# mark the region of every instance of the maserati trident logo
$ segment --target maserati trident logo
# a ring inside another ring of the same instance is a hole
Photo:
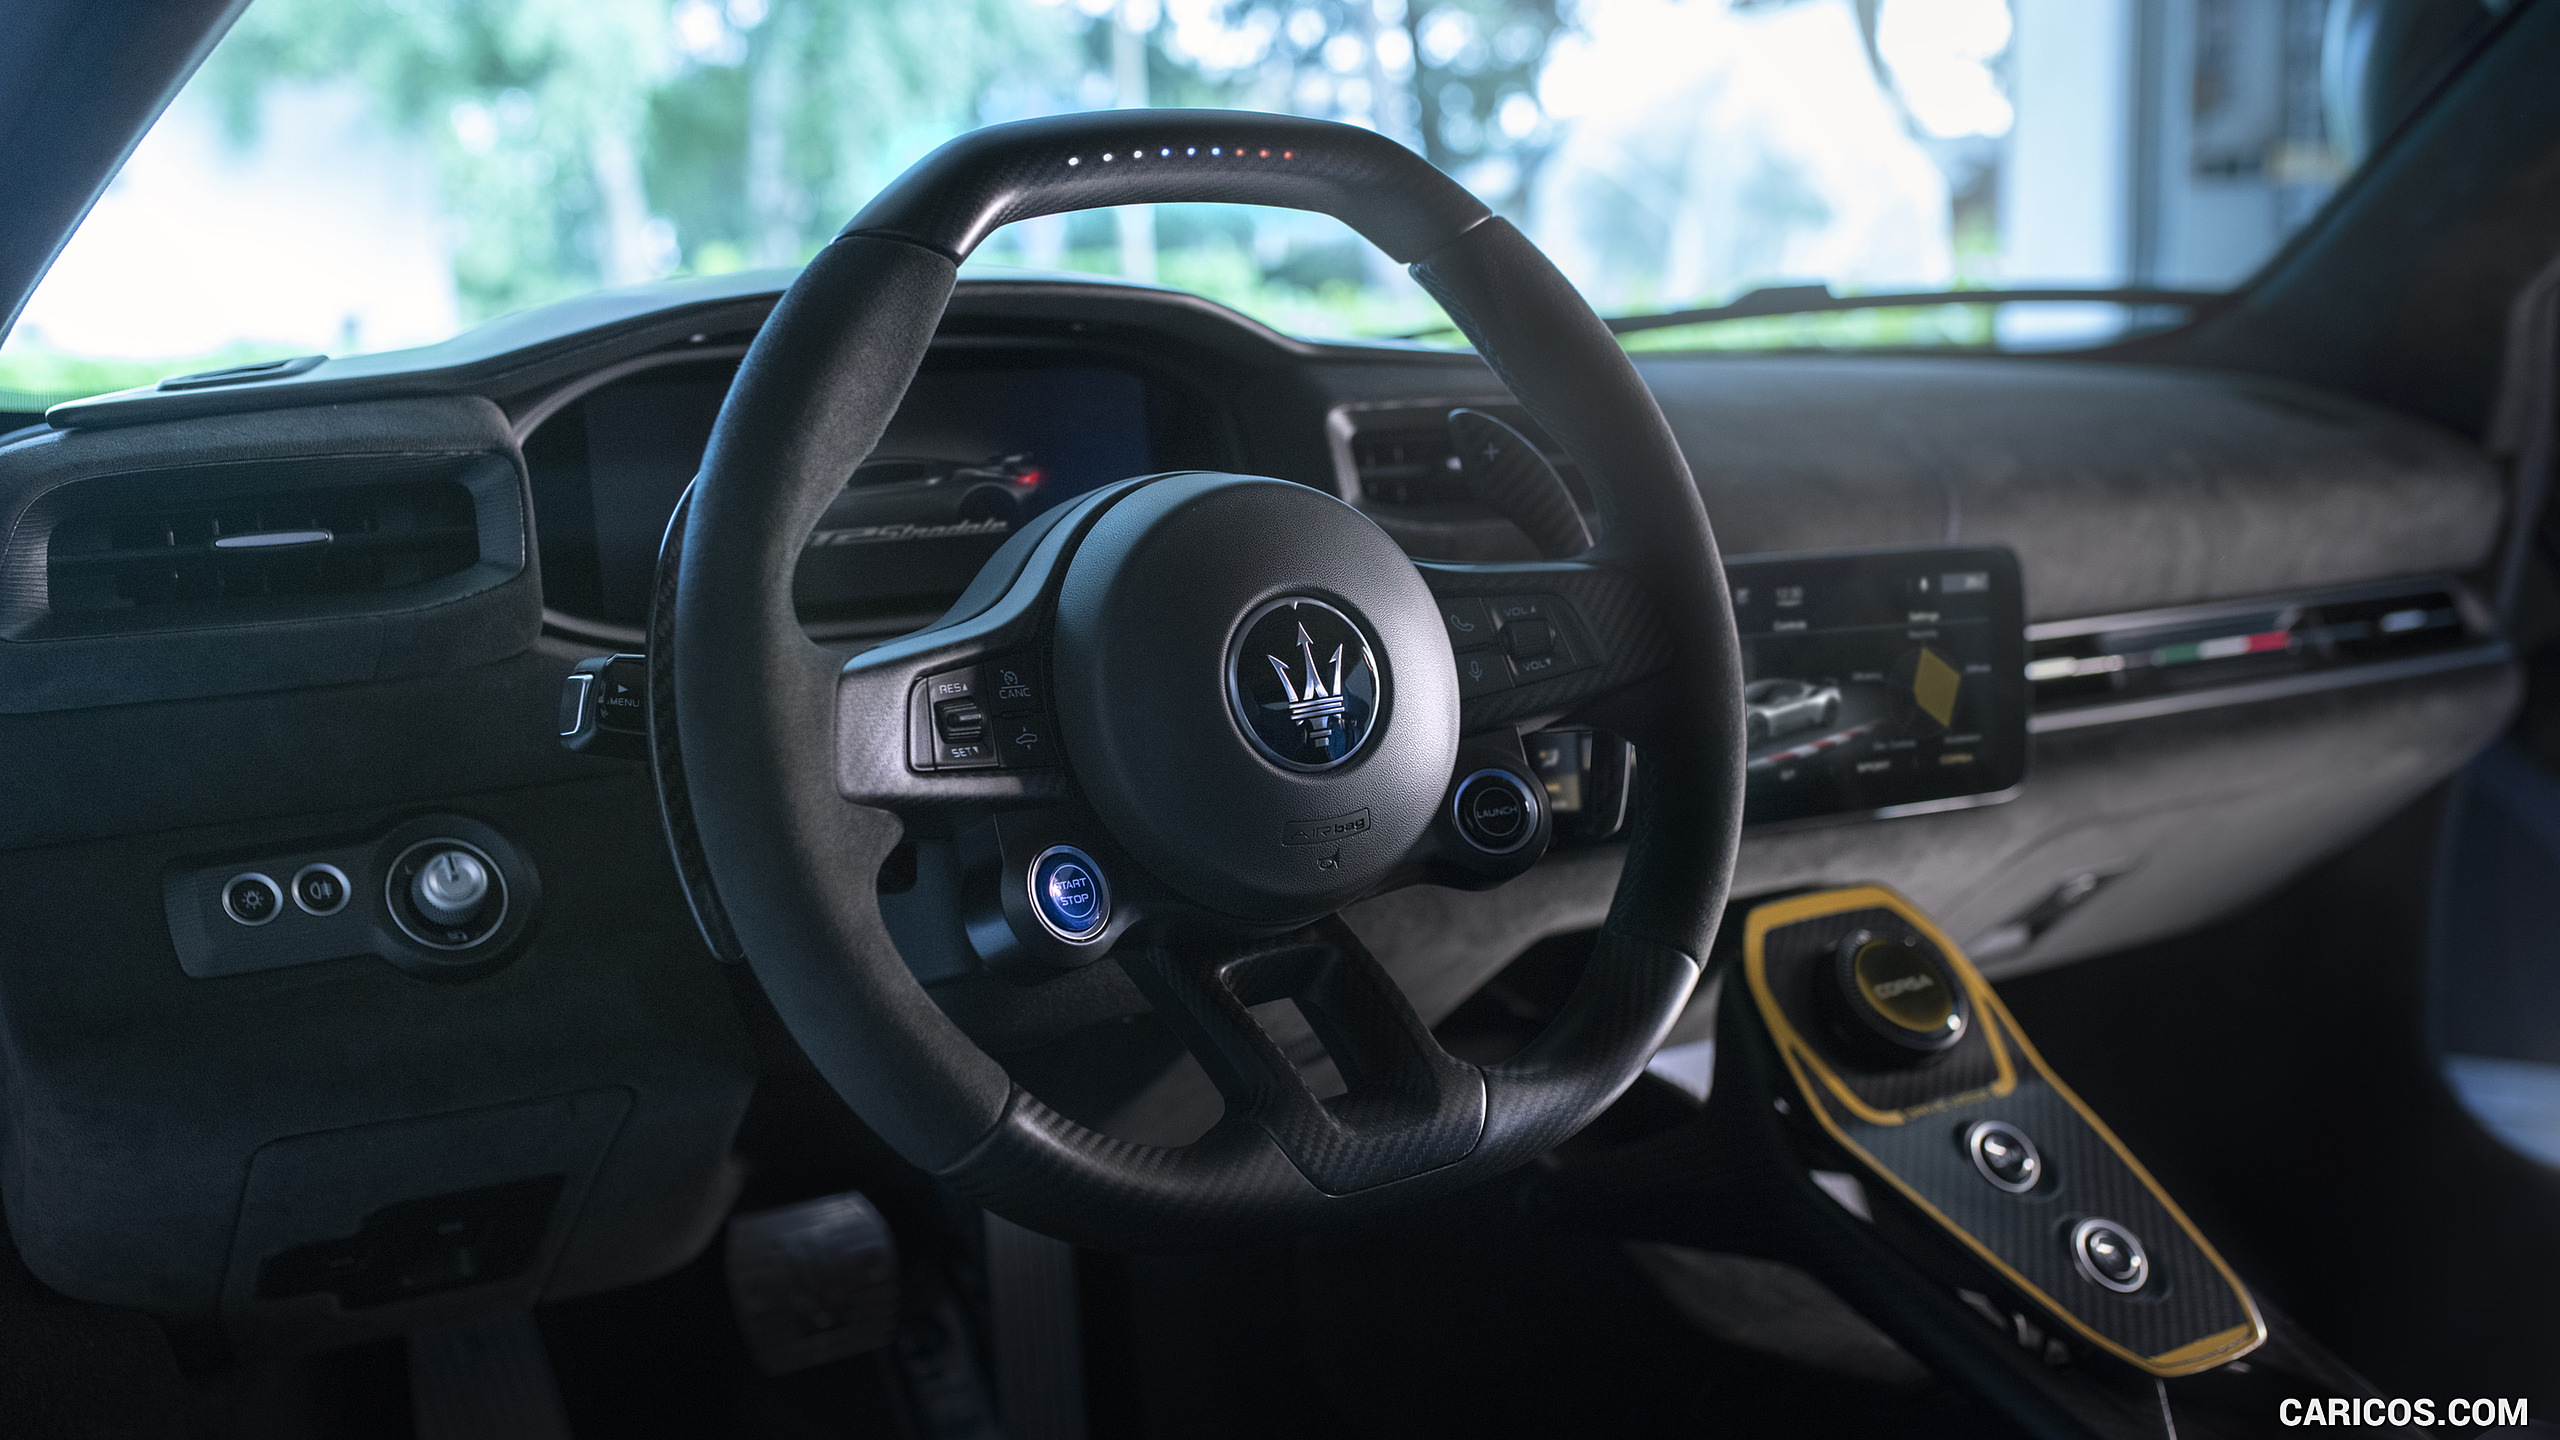
[[[1362,747],[1376,719],[1379,684],[1376,662],[1364,632],[1341,611],[1312,598],[1294,597],[1277,601],[1256,612],[1241,629],[1229,659],[1230,694],[1239,724],[1265,756],[1294,770],[1323,770],[1346,761]]]

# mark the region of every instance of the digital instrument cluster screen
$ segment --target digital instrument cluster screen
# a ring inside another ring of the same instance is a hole
[[[802,552],[794,593],[805,620],[945,604],[1017,527],[1049,509],[1098,487],[1157,469],[1156,419],[1148,379],[1129,370],[1095,363],[934,364],[918,375],[882,440],[816,526]],[[602,386],[539,430],[526,455],[536,470],[538,519],[544,532],[545,592],[559,608],[633,626],[645,620],[661,537],[673,507],[696,473],[735,370],[735,362],[679,363]]]
[[[2004,791],[2020,782],[2026,765],[2028,692],[2022,594],[2017,561],[2005,547],[1953,547],[1829,556],[1737,558],[1727,564],[1744,663],[1746,821],[1758,823],[1881,810]]]

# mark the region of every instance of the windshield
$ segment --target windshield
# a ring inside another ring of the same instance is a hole
[[[1116,105],[1222,106],[1293,112],[1374,127],[1421,151],[1523,227],[1607,315],[1681,311],[1788,285],[1844,295],[2035,287],[2227,287],[2250,272],[2324,201],[2411,92],[2389,0],[1777,0],[499,0],[256,0],[147,137],[63,253],[0,351],[0,409],[23,409],[184,371],[313,352],[340,355],[428,344],[495,315],[609,286],[804,262],[880,185],[937,144],[979,124]],[[978,261],[1128,277],[1204,293],[1287,331],[1315,337],[1447,336],[1445,318],[1397,267],[1327,218],[1237,207],[1167,206],[1050,217],[1000,231]],[[1938,305],[1673,327],[1628,337],[1650,345],[2089,344],[2170,306]],[[2487,24],[2494,5],[2466,5],[2423,58],[2436,65]]]

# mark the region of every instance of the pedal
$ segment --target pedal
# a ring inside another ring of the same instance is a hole
[[[898,1318],[898,1270],[894,1239],[877,1210],[860,1192],[844,1193],[733,1218],[727,1229],[726,1267],[733,1308],[755,1364],[765,1375],[787,1374],[878,1349],[895,1338]]]
[[[570,1429],[549,1358],[530,1310],[517,1309],[485,1313],[413,1328],[407,1338],[414,1429],[418,1440],[570,1440]]]

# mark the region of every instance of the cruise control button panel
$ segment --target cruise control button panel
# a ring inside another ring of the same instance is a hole
[[[440,979],[471,978],[509,959],[538,905],[540,886],[529,860],[496,829],[466,816],[448,815],[411,819],[380,834],[178,862],[163,873],[164,911],[181,969],[192,978],[210,979],[306,964],[369,957]]]
[[[1054,724],[1049,715],[1044,677],[1034,657],[1016,653],[929,675],[915,686],[910,703],[910,766],[928,772],[1039,768],[1060,764]]]

